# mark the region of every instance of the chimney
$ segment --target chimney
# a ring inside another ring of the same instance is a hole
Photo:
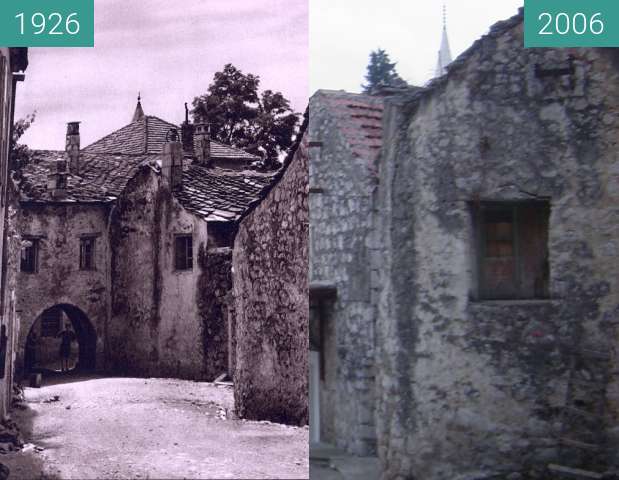
[[[57,159],[55,163],[54,167],[48,177],[47,189],[52,199],[59,200],[66,198],[66,192],[68,181],[69,172],[67,170],[67,162],[63,159]]]
[[[194,148],[194,133],[195,129],[193,125],[189,122],[189,112],[187,103],[185,103],[185,121],[181,127],[181,137],[183,152],[184,156],[193,156]]]
[[[80,122],[70,122],[67,124],[66,147],[65,151],[66,151],[69,162],[69,169],[71,174],[80,175],[80,135],[79,128]]]
[[[199,123],[196,125],[195,138],[195,152],[196,158],[195,162],[200,165],[211,167],[210,148],[210,128],[208,124],[204,123]]]
[[[171,128],[166,136],[166,142],[164,146],[162,162],[162,175],[172,190],[178,187],[182,184],[183,168],[183,162],[182,145],[178,138],[178,130]]]

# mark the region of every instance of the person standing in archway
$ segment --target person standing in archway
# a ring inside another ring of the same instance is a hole
[[[69,372],[69,357],[71,356],[72,344],[73,339],[74,340],[75,336],[73,332],[65,327],[62,331],[58,333],[57,337],[60,337],[61,340],[59,354],[62,372]]]

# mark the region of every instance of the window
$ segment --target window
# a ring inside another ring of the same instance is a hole
[[[25,238],[22,245],[20,271],[27,273],[37,273],[38,269],[38,262],[39,240],[32,238]]]
[[[474,207],[477,223],[479,263],[479,298],[484,299],[525,299],[548,298],[549,267],[547,246],[548,234],[549,204],[545,201],[530,202],[482,202]]]
[[[43,313],[41,317],[41,337],[50,337],[55,338],[61,329],[61,324],[63,315],[61,310],[57,308],[51,308]]]
[[[80,239],[80,270],[95,270],[95,248],[96,238],[92,237],[84,237]]]
[[[193,244],[191,235],[179,235],[175,237],[175,266],[176,270],[191,270],[193,267]]]

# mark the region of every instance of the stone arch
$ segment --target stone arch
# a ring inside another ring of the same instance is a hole
[[[79,346],[78,359],[75,369],[82,371],[92,371],[96,369],[97,346],[97,336],[96,331],[91,321],[86,313],[78,307],[74,305],[66,303],[59,303],[43,310],[30,324],[28,331],[28,335],[45,314],[53,310],[61,310],[70,321],[77,338],[76,339]]]

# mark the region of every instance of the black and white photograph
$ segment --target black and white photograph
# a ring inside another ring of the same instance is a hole
[[[178,4],[156,0],[134,2],[95,1],[95,48],[10,47],[1,49],[2,281],[1,384],[0,477],[17,479],[200,478],[219,479],[308,478],[308,160],[305,134],[308,120],[308,6],[306,1],[188,1]]]

